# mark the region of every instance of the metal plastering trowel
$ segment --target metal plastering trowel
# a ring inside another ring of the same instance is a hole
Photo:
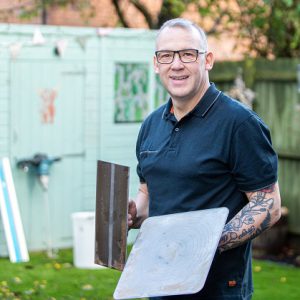
[[[114,293],[114,299],[125,299],[162,296],[192,294],[198,292],[203,288],[219,242],[228,214],[228,209],[223,207],[198,211],[188,212],[154,217],[150,217],[143,222],[141,228]]]
[[[117,269],[122,271],[124,267],[126,258],[127,229],[128,191],[129,168],[124,166],[102,161],[97,161],[97,183],[96,200],[95,229],[95,263],[107,267]]]

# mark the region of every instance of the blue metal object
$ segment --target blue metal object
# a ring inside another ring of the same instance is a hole
[[[30,170],[30,169],[34,170],[34,171],[37,176],[48,175],[50,174],[50,168],[53,163],[56,162],[60,161],[62,159],[59,157],[49,157],[45,154],[38,153],[33,156],[33,158],[19,160],[17,163],[17,167],[22,169],[26,172]]]
[[[26,172],[33,170],[31,171],[33,171],[35,175],[37,175],[40,182],[44,190],[48,190],[49,178],[50,172],[50,168],[53,163],[61,160],[61,158],[59,157],[49,157],[45,154],[38,153],[33,156],[33,158],[29,159],[23,159],[18,161],[17,163],[17,167],[20,168]]]
[[[17,162],[17,167],[22,169],[26,172],[33,170],[38,177],[38,179],[43,189],[43,195],[45,207],[46,215],[46,233],[47,241],[46,239],[47,249],[47,255],[51,258],[55,257],[52,245],[51,228],[51,223],[48,194],[49,183],[50,169],[51,165],[55,162],[62,160],[60,157],[49,157],[45,154],[38,153],[34,155],[32,159],[22,159]]]

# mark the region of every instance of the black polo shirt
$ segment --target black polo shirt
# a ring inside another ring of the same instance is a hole
[[[244,192],[257,190],[268,186],[277,181],[277,156],[272,147],[269,130],[260,118],[252,111],[239,102],[234,100],[217,90],[212,83],[205,94],[194,109],[178,122],[171,112],[172,104],[171,100],[151,114],[143,123],[138,137],[136,150],[138,161],[137,171],[141,182],[147,183],[149,194],[149,215],[153,216],[219,207],[226,207],[230,210],[228,221],[241,210],[248,202]],[[204,288],[200,293],[196,295],[175,297],[174,299],[226,299],[247,299],[252,292],[251,257],[251,242],[243,245],[216,256]]]

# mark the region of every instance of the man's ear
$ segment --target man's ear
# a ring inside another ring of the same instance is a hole
[[[214,57],[212,52],[208,52],[205,57],[205,68],[208,72],[209,71],[213,68],[214,61]]]
[[[153,58],[154,70],[156,74],[160,74],[159,73],[158,63],[155,54]]]

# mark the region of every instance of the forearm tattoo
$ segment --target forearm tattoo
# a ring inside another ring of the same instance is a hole
[[[254,238],[262,232],[267,229],[271,226],[271,215],[270,211],[272,210],[274,203],[273,193],[275,189],[275,184],[273,185],[261,190],[247,194],[249,202],[230,222],[225,225],[220,243],[220,251],[224,251],[231,248],[238,246],[246,241]]]

